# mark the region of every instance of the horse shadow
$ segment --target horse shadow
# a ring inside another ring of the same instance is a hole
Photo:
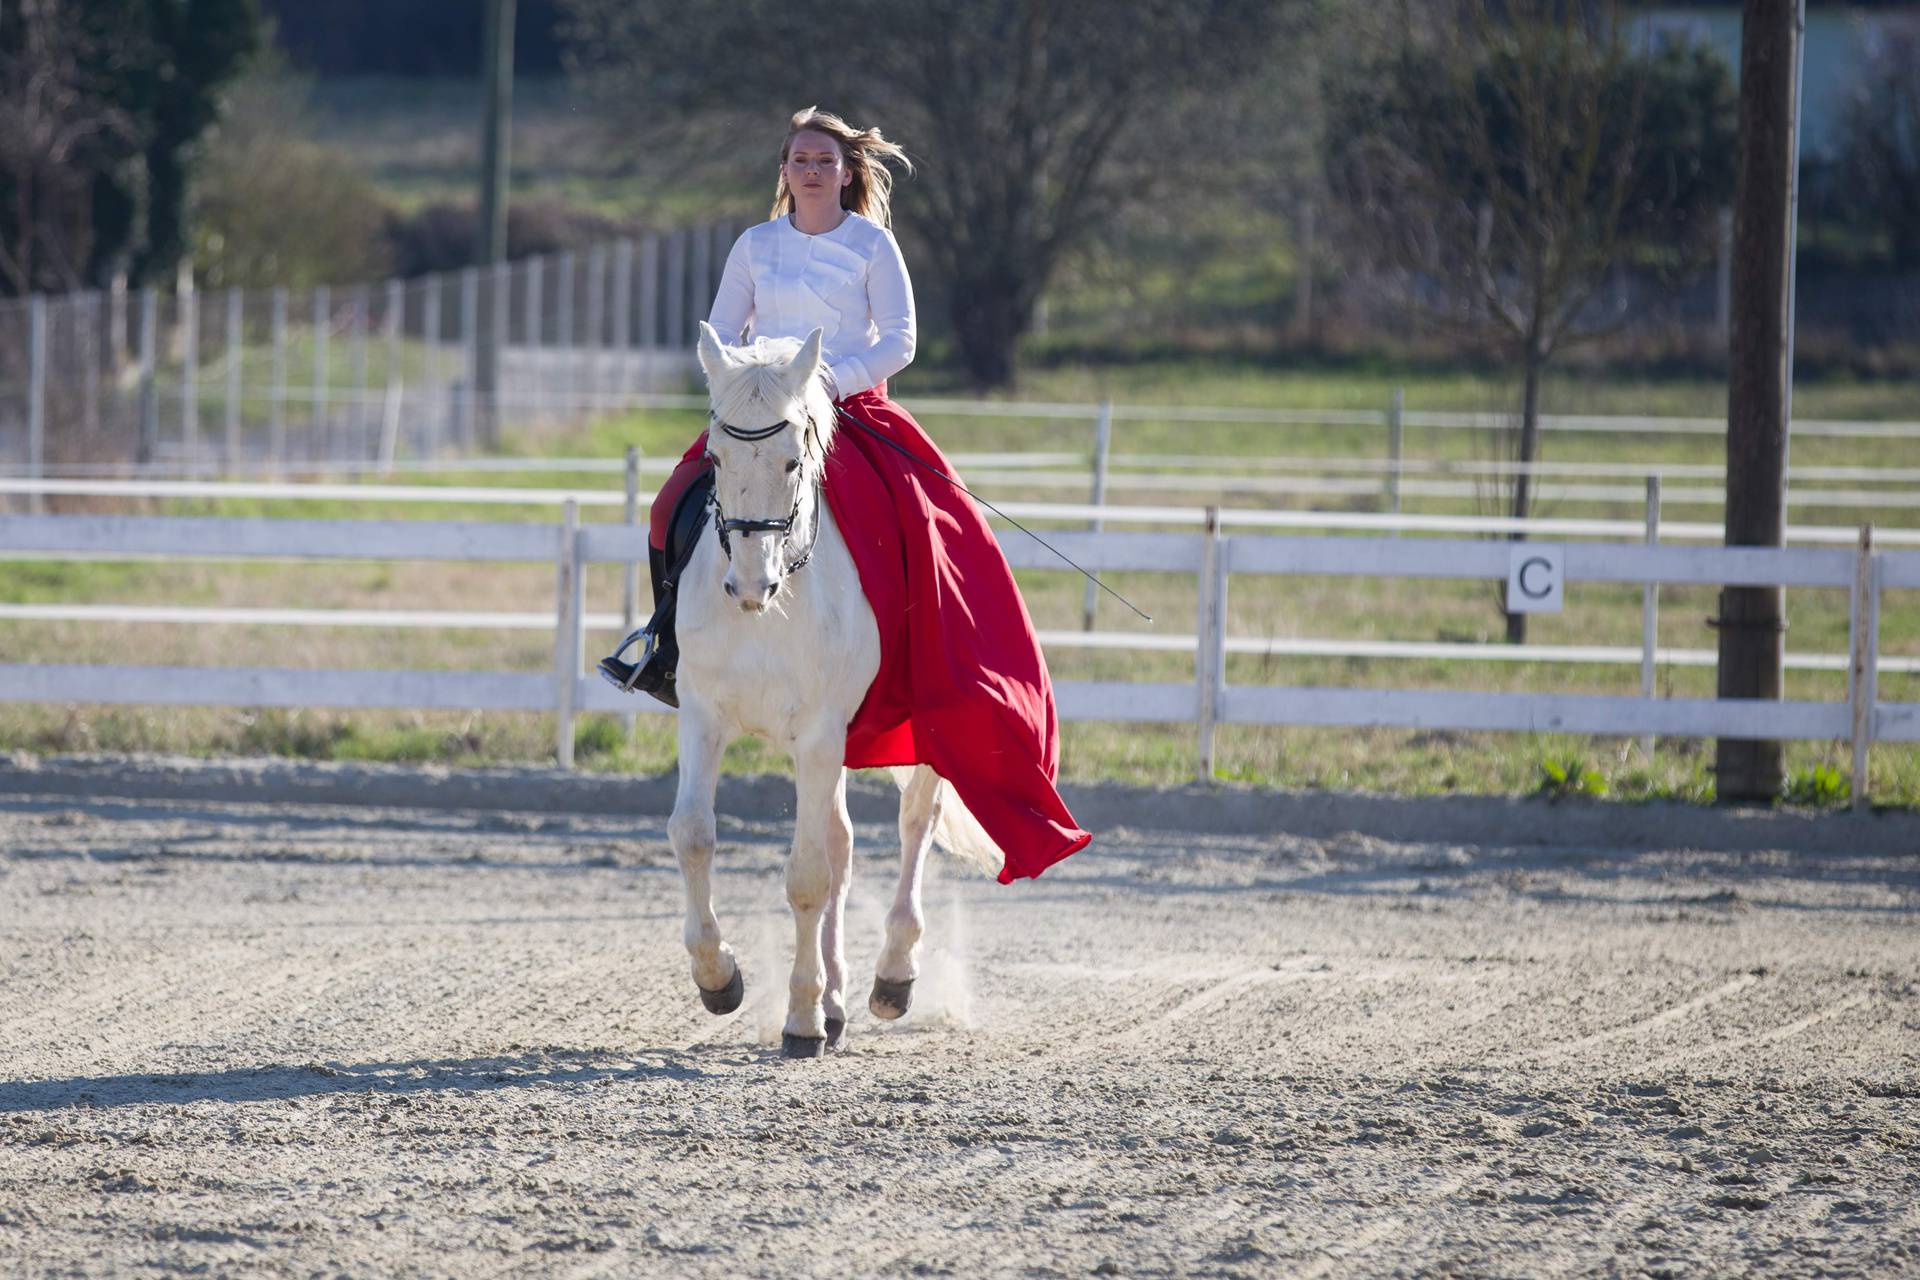
[[[457,1091],[471,1093],[565,1084],[703,1080],[715,1076],[722,1060],[737,1061],[737,1051],[726,1046],[703,1046],[685,1050],[652,1048],[619,1052],[554,1049],[469,1058],[341,1063],[276,1063],[206,1072],[82,1076],[14,1083],[0,1082],[0,1114],[205,1102],[244,1103],[346,1095],[416,1095]]]

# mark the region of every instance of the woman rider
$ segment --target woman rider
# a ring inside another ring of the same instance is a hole
[[[1059,735],[1051,684],[1027,611],[993,534],[933,442],[886,392],[886,380],[911,362],[917,341],[913,294],[904,261],[890,228],[891,161],[912,169],[902,149],[874,129],[857,130],[835,115],[811,107],[794,114],[782,146],[771,220],[744,231],[729,254],[708,321],[726,343],[738,344],[746,335],[801,338],[823,329],[823,373],[841,418],[826,468],[825,495],[850,549],[882,633],[882,668],[849,731],[846,765],[856,767],[929,763],[953,784],[1009,859],[1001,879],[1034,874],[1088,842],[1054,791]],[[706,470],[704,432],[654,499],[649,530],[655,599],[667,589],[666,541],[682,498]],[[677,653],[668,609],[638,672],[615,656],[601,664],[611,679],[677,705],[672,682]]]

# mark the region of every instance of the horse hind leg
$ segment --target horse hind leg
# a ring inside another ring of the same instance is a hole
[[[691,958],[692,975],[705,1008],[717,1015],[731,1013],[740,1006],[744,992],[744,980],[733,950],[724,940],[712,905],[711,868],[717,842],[715,791],[722,748],[722,731],[710,713],[689,698],[678,716],[679,778],[673,811],[667,829],[680,866],[686,898],[684,941]]]
[[[886,936],[868,1006],[874,1016],[891,1021],[902,1016],[910,1009],[913,985],[918,973],[918,947],[924,931],[922,900],[923,869],[941,813],[944,794],[942,780],[929,766],[917,766],[902,793],[899,823],[902,855],[900,876],[895,899],[886,919]]]

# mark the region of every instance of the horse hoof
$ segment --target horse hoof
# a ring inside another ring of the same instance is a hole
[[[894,981],[876,977],[870,997],[869,1008],[873,1015],[884,1020],[898,1019],[910,1009],[913,980]]]
[[[782,1057],[792,1059],[813,1059],[823,1057],[826,1051],[827,1037],[810,1037],[783,1033],[781,1049]]]
[[[696,984],[703,1004],[710,1013],[720,1015],[731,1013],[739,1007],[743,999],[744,981],[737,963],[732,978],[722,989],[709,990]]]
[[[827,1051],[832,1052],[842,1049],[846,1043],[846,1025],[844,1019],[836,1018],[826,1018],[825,1023],[825,1039]]]

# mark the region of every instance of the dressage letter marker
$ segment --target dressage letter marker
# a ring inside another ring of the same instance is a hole
[[[1564,547],[1557,544],[1515,543],[1511,547],[1505,606],[1513,613],[1561,612],[1564,601]]]

